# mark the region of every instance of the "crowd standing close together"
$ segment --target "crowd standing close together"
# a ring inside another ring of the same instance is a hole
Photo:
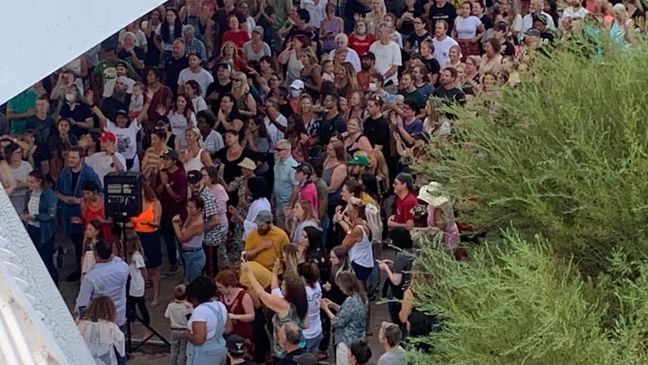
[[[466,256],[458,244],[475,234],[456,220],[451,200],[439,193],[442,185],[410,169],[432,148],[459,140],[454,128],[456,116],[439,108],[457,103],[476,113],[496,114],[505,88],[515,88],[532,65],[533,53],[551,54],[559,40],[606,35],[626,47],[645,35],[645,12],[639,1],[575,0],[470,0],[454,2],[446,0],[175,0],[157,8],[9,101],[0,110],[0,179],[54,281],[58,282],[64,242],[73,242],[75,269],[64,279],[81,282],[75,307],[80,329],[99,363],[125,363],[124,333],[128,317],[139,311],[143,322],[156,326],[171,325],[171,364],[246,364],[250,363],[311,364],[327,358],[332,345],[336,364],[366,364],[372,354],[365,339],[371,335],[369,303],[379,295],[389,299],[389,318],[377,335],[386,352],[377,360],[379,365],[407,364],[401,339],[438,328],[439,320],[412,307],[416,271],[412,267],[416,248],[409,233],[419,229],[435,232],[458,260]],[[123,239],[113,218],[105,214],[103,178],[110,172],[139,172],[143,179],[141,212],[125,224]],[[161,279],[179,278],[184,276],[165,312],[168,324],[152,323],[147,310],[169,300],[160,296]],[[384,256],[381,249],[386,242],[398,247],[397,255]]]

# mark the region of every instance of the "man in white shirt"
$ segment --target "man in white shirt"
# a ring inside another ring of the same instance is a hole
[[[356,51],[348,47],[348,36],[344,33],[340,33],[335,36],[336,49],[330,51],[329,56],[329,60],[335,60],[336,53],[340,55],[344,54],[344,58],[345,62],[351,63],[357,73],[361,70],[361,63],[358,55]]]
[[[543,0],[530,0],[529,7],[529,13],[523,17],[522,21],[522,25],[521,34],[523,34],[530,29],[533,28],[533,17],[541,14],[545,15],[548,19],[547,28],[550,30],[555,30],[556,28],[555,24],[552,17],[547,13],[542,10],[544,6]]]
[[[401,48],[391,39],[392,30],[390,26],[384,22],[379,25],[378,32],[379,40],[373,43],[370,47],[369,51],[375,55],[375,69],[384,77],[384,89],[390,92],[394,93],[397,91],[398,81],[398,74],[397,76],[398,67],[402,65],[401,52]]]
[[[433,58],[437,60],[441,69],[445,68],[445,67],[449,62],[449,54],[450,48],[458,44],[454,39],[447,35],[448,23],[443,20],[438,20],[435,24],[435,37],[433,40],[434,49]]]
[[[199,55],[195,53],[191,53],[188,57],[188,61],[189,67],[182,70],[179,75],[178,80],[178,85],[181,86],[186,82],[190,80],[195,80],[200,86],[200,93],[203,98],[206,96],[207,87],[214,82],[213,76],[208,71],[201,67],[201,59]]]
[[[93,169],[99,178],[99,180],[103,182],[104,176],[111,172],[125,172],[126,161],[123,155],[116,151],[116,136],[110,132],[103,132],[100,137],[100,143],[101,151],[97,152],[86,158],[86,164]]]
[[[278,100],[274,98],[270,98],[265,102],[266,114],[267,115],[264,119],[264,122],[271,141],[270,152],[274,153],[278,141],[284,139],[287,127],[287,118],[280,113]]]

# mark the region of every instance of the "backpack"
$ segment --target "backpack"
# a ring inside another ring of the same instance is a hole
[[[368,225],[371,235],[371,239],[372,243],[380,243],[382,238],[383,225],[379,208],[372,204],[366,204],[365,209],[366,221]]]

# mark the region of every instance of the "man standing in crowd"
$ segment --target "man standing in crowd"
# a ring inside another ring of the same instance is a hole
[[[33,154],[35,168],[39,168],[43,175],[46,176],[49,174],[49,151],[48,144],[50,135],[52,135],[55,125],[53,120],[49,115],[50,102],[48,97],[42,94],[36,101],[36,111],[34,116],[27,118],[26,123],[26,129],[34,131],[35,145],[36,148]]]
[[[348,47],[348,36],[344,33],[340,33],[335,36],[335,40],[336,48],[329,53],[329,59],[334,60],[336,59],[336,55],[341,55],[345,61],[351,63],[353,66],[355,71],[357,72],[361,70],[361,64],[360,59],[356,51]]]
[[[186,215],[186,210],[188,187],[187,175],[180,165],[178,153],[174,150],[170,150],[162,155],[162,167],[157,180],[156,192],[160,198],[163,209],[161,223],[163,237],[167,251],[169,263],[171,267],[167,275],[172,275],[177,272],[178,248],[176,241],[176,236],[171,223],[174,216],[179,214],[183,219]]]
[[[466,102],[466,98],[464,92],[456,86],[457,72],[455,68],[449,67],[442,71],[441,76],[439,81],[440,87],[435,90],[433,94],[434,97],[441,98],[444,102],[449,103],[458,103],[462,105]]]
[[[397,73],[398,69],[402,64],[401,54],[401,50],[397,43],[392,40],[391,33],[391,27],[385,23],[381,23],[378,29],[379,40],[372,44],[369,51],[375,56],[375,69],[383,76],[384,80],[383,87],[388,91],[393,92],[397,89],[398,81],[398,77]]]
[[[197,54],[201,60],[207,60],[208,56],[206,46],[203,41],[195,37],[195,29],[193,25],[185,25],[182,32],[184,40],[185,40],[186,50],[188,54]]]
[[[396,195],[395,204],[395,214],[390,216],[388,219],[388,227],[390,230],[398,228],[404,228],[410,231],[414,226],[413,214],[412,212],[417,203],[417,198],[414,192],[414,181],[412,175],[405,173],[401,173],[396,176],[393,184],[394,194]]]
[[[82,245],[83,241],[84,230],[81,214],[81,208],[82,186],[87,182],[92,183],[99,187],[103,186],[102,182],[94,171],[84,163],[84,150],[80,147],[72,147],[67,153],[67,166],[61,172],[56,184],[57,197],[60,202],[60,210],[64,231],[68,235],[74,246],[75,250],[75,271],[68,275],[66,281],[75,281],[79,279],[81,272]]]
[[[103,240],[99,240],[95,246],[95,256],[96,262],[84,276],[80,286],[79,292],[76,300],[75,309],[80,316],[84,314],[93,299],[102,296],[107,296],[114,302],[116,311],[115,322],[125,333],[126,317],[126,284],[129,274],[129,269],[127,264],[119,257],[113,255],[113,251],[111,245],[107,242]]]
[[[116,150],[116,136],[110,132],[103,132],[99,138],[101,151],[97,152],[86,158],[86,163],[97,175],[100,181],[103,181],[106,175],[111,172],[126,172],[126,160],[124,156]]]
[[[454,25],[454,21],[457,15],[457,11],[455,6],[446,0],[435,0],[433,4],[430,6],[429,13],[429,17],[431,24],[435,24],[441,20],[446,22],[446,25]],[[446,34],[450,34],[451,29],[446,26]]]
[[[255,222],[257,227],[249,233],[245,241],[245,251],[247,260],[255,261],[269,270],[272,270],[277,259],[281,258],[283,247],[289,243],[289,238],[285,231],[273,224],[273,216],[271,212],[263,210],[258,213]]]
[[[434,57],[437,61],[442,69],[450,62],[449,54],[450,52],[450,48],[454,46],[458,46],[458,43],[452,38],[448,34],[448,23],[443,20],[438,20],[435,24],[435,38],[433,39]]]
[[[198,54],[194,53],[190,53],[188,57],[188,63],[189,67],[182,70],[179,75],[177,85],[178,83],[178,87],[182,87],[187,81],[191,80],[195,80],[200,86],[200,92],[202,97],[206,96],[207,87],[214,82],[213,76],[208,71],[201,67],[202,58]]]
[[[172,54],[166,61],[164,68],[166,74],[165,83],[171,90],[175,94],[177,94],[178,86],[178,81],[181,71],[189,67],[189,61],[186,52],[184,39],[178,38],[173,41],[172,46]]]
[[[278,142],[276,148],[276,160],[274,166],[274,200],[277,225],[285,230],[286,226],[286,210],[291,208],[298,195],[299,183],[295,177],[295,170],[298,165],[297,161],[291,156],[291,145],[289,141],[284,139]]]

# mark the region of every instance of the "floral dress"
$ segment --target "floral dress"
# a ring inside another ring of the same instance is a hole
[[[243,222],[236,222],[230,221],[229,230],[229,238],[227,244],[227,251],[230,262],[238,262],[241,253],[243,249],[243,240],[242,240],[244,229]],[[238,202],[236,209],[239,215],[245,217],[249,209],[252,200],[247,193],[247,188],[241,176],[237,176],[230,184],[237,189]]]

